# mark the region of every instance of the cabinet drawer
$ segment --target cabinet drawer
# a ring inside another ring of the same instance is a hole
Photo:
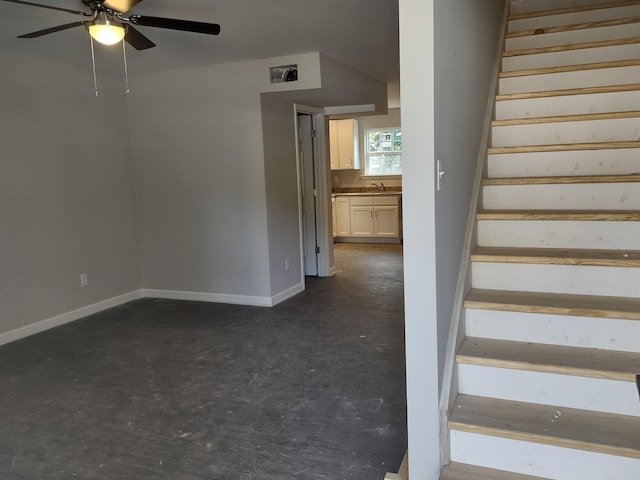
[[[375,196],[374,199],[374,205],[379,206],[391,206],[398,205],[398,197],[397,195],[393,195],[385,196],[381,195],[379,196]]]
[[[371,206],[374,204],[374,200],[373,196],[351,196],[350,199],[350,205],[353,206]]]

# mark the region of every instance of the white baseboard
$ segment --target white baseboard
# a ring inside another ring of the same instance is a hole
[[[303,283],[298,283],[300,284],[295,285],[272,297],[271,298],[271,306],[274,306],[298,294],[305,290],[305,287]]]
[[[226,294],[169,290],[153,289],[143,289],[143,296],[146,298],[156,298],[177,300],[198,301],[216,303],[236,304],[241,305],[266,306],[271,306],[271,297],[251,296]]]
[[[304,290],[304,285],[298,284],[274,296],[270,297],[211,293],[153,289],[143,289],[143,296],[146,298],[157,298],[194,301],[243,305],[260,306],[271,307],[297,294]]]
[[[61,314],[0,334],[0,346],[49,329],[68,323],[113,307],[118,306],[143,297],[143,290],[137,290],[127,293]]]
[[[107,309],[127,303],[131,301],[143,298],[157,298],[194,301],[272,307],[305,290],[304,284],[300,283],[289,288],[271,297],[237,295],[152,289],[140,289],[61,314],[0,334],[0,346],[49,329],[71,322]]]

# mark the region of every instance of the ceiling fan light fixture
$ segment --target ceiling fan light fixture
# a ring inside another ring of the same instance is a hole
[[[98,42],[105,45],[113,45],[122,41],[125,35],[125,28],[119,24],[113,23],[108,20],[97,19],[97,20],[88,26],[88,30],[92,38]]]

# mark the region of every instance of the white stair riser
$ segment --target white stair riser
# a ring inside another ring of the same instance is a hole
[[[579,221],[545,220],[479,220],[478,225],[478,245],[496,247],[549,248],[606,249],[633,250],[640,248],[640,222],[626,221]]]
[[[488,156],[488,178],[538,177],[553,176],[621,175],[634,174],[640,173],[640,149],[629,149],[589,150],[563,151],[559,152],[541,152],[498,154],[492,154]]]
[[[614,61],[636,59],[638,56],[639,43],[627,45],[619,45],[575,50],[556,52],[534,54],[509,57],[504,57],[502,63],[503,71],[507,72],[528,69],[554,67],[570,65],[578,65],[588,63]]]
[[[629,141],[640,141],[640,117],[638,118],[623,118],[600,120],[592,120],[573,122],[554,122],[550,123],[501,126],[492,127],[492,147],[519,146],[566,144],[604,142]]]
[[[571,25],[585,23],[640,16],[640,5],[630,5],[630,6],[569,13],[521,19],[514,20],[510,20],[508,24],[508,31],[511,32],[541,28],[556,26]]]
[[[498,101],[496,105],[496,120],[558,116],[616,112],[640,110],[640,90],[631,91],[578,95],[573,95],[512,100]]]
[[[575,347],[604,349],[608,350],[640,353],[640,320],[625,320],[621,319],[562,315],[477,309],[465,309],[465,332],[468,337],[483,338]]]
[[[480,289],[495,289],[500,290],[593,295],[628,297],[640,297],[640,269],[625,267],[610,267],[562,265],[529,264],[473,262],[472,267],[472,287]]]
[[[634,381],[619,381],[514,369],[464,364],[458,364],[458,384],[460,393],[464,394],[545,405],[555,405],[561,408],[573,408],[625,415],[640,416],[640,405]]]
[[[484,467],[560,480],[637,480],[640,469],[640,460],[626,457],[616,456],[567,448],[453,430],[450,434],[451,438],[451,461],[476,465]]]
[[[640,183],[634,182],[627,183],[551,184],[529,185],[507,185],[487,186],[483,187],[483,205],[485,210],[516,210],[520,209],[531,210],[620,210],[628,211],[640,209]]]
[[[624,85],[640,83],[640,66],[628,66],[563,72],[549,73],[501,78],[499,82],[499,94],[505,94],[514,93],[535,92],[576,88],[584,88],[615,85]]]
[[[640,28],[636,22],[629,24],[583,29],[561,32],[543,34],[539,34],[508,38],[505,41],[506,50],[509,51],[552,47],[561,45],[565,45],[631,38],[637,36]]]

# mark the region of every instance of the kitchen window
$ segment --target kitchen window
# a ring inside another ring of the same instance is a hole
[[[400,128],[387,128],[383,129],[371,129],[365,130],[365,176],[397,176],[402,174],[402,134]]]

